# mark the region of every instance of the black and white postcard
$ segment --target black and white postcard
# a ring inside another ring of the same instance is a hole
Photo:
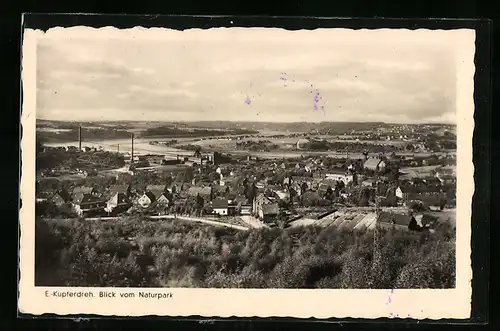
[[[25,29],[22,52],[22,152],[19,310],[24,313],[87,314],[126,316],[158,315],[162,316],[344,318],[406,318],[419,319],[468,318],[471,311],[471,204],[474,188],[472,155],[475,30],[369,29],[322,28],[313,30],[241,27],[177,30],[165,28],[74,27],[40,30]]]

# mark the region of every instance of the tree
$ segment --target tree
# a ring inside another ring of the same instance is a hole
[[[305,192],[307,192],[308,188],[308,186],[306,182],[303,182],[301,185],[301,191],[303,195]]]
[[[443,210],[445,207],[447,203],[446,199],[445,197],[441,197],[440,200],[439,204],[440,210]]]
[[[45,141],[46,139],[42,137],[39,135],[37,135],[36,138],[36,154],[37,156],[41,153],[43,152]]]
[[[302,202],[303,206],[308,207],[316,206],[318,203],[320,199],[319,200],[319,196],[316,192],[310,191],[309,191],[302,195]]]
[[[334,198],[334,192],[330,186],[328,186],[328,187],[325,194],[324,198],[329,200],[333,200]]]
[[[427,265],[422,263],[411,263],[404,266],[400,271],[396,280],[396,288],[406,288],[404,289],[413,288],[430,288],[433,282],[432,268]]]

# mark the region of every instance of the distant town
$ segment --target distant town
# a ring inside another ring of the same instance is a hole
[[[435,223],[444,220],[454,222],[456,198],[456,128],[449,125],[401,125],[381,123],[218,123],[209,122],[191,123],[75,123],[37,120],[37,169],[36,212],[39,217],[105,219],[127,217],[138,215],[152,219],[169,219],[244,230],[259,228],[335,227],[355,231],[372,231],[378,227],[395,228],[413,232],[434,231]]]

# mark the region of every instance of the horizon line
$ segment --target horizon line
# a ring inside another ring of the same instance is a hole
[[[284,121],[283,122],[277,121],[262,121],[240,120],[236,121],[232,120],[101,120],[72,120],[50,119],[37,118],[36,121],[43,121],[66,122],[74,123],[95,122],[134,122],[139,123],[148,122],[171,123],[200,123],[204,122],[209,123],[219,122],[242,123],[263,123],[288,124],[305,123],[310,124],[333,123],[376,123],[383,124],[406,125],[452,125],[456,126],[458,124],[454,123],[437,122],[407,123],[395,122],[373,121],[294,121],[290,122]]]

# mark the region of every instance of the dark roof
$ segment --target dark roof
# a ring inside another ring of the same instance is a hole
[[[144,196],[145,194],[152,202],[156,201],[156,197],[157,199],[156,195],[151,192],[147,191],[149,192],[145,192]]]
[[[111,193],[127,193],[129,189],[129,185],[112,185],[109,190],[110,190]]]
[[[229,204],[227,199],[216,199],[212,201],[212,208],[228,208]]]
[[[122,193],[116,193],[116,194],[118,197],[118,203],[125,203],[129,202],[129,200],[126,194]]]
[[[161,198],[162,196],[169,201],[170,201],[170,199],[168,195],[167,194],[163,194],[159,196],[158,195],[157,200]]]
[[[277,203],[270,203],[268,204],[263,204],[262,207],[262,211],[264,215],[277,215],[279,211],[279,207]]]
[[[395,212],[389,212],[383,211],[379,214],[378,221],[382,223],[394,224],[398,225],[407,226],[409,225],[412,217],[406,214]]]

